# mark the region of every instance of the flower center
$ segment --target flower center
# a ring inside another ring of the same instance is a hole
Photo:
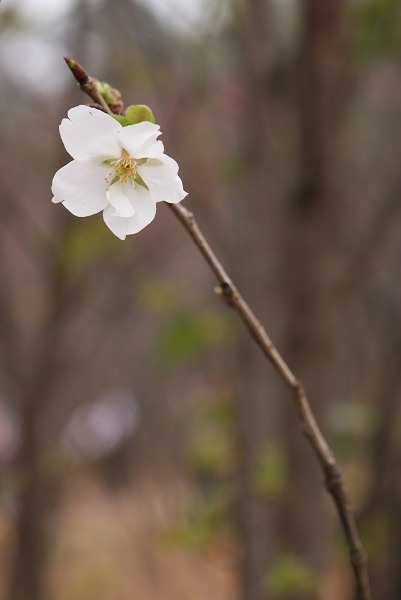
[[[137,161],[133,157],[129,156],[124,149],[121,158],[115,160],[109,161],[105,161],[112,167],[110,170],[106,178],[106,182],[112,184],[118,181],[125,183],[129,180],[135,181],[137,174]]]

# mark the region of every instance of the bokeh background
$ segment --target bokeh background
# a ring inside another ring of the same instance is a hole
[[[401,6],[400,0],[2,0],[0,14],[0,598],[8,600],[356,600],[340,526],[313,455],[300,434],[290,397],[232,312],[212,292],[216,282],[174,215],[162,204],[152,225],[123,243],[112,236],[99,215],[80,220],[50,202],[52,175],[69,160],[58,135],[58,124],[71,106],[86,102],[61,58],[70,54],[93,75],[121,89],[126,103],[150,104],[162,129],[166,152],[177,159],[188,197],[184,203],[194,211],[209,241],[305,386],[324,432],[343,467],[369,557],[374,597],[399,600],[401,592],[400,352],[401,348],[400,266],[401,262]]]

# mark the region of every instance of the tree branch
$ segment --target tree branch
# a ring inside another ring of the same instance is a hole
[[[105,112],[113,116],[113,113],[104,99],[98,90],[95,79],[89,76],[81,65],[69,57],[68,56],[64,56],[65,61],[83,92],[87,94],[96,104],[100,105]]]
[[[219,261],[201,231],[192,213],[181,204],[167,204],[181,222],[221,284],[217,291],[222,300],[236,310],[253,338],[286,385],[290,388],[301,425],[301,431],[311,445],[323,472],[326,489],[331,495],[336,506],[346,539],[359,597],[360,600],[372,600],[367,565],[367,557],[359,536],[349,494],[343,479],[342,473],[332,452],[319,429],[308,400],[302,383],[295,376],[269,337],[264,328],[235,286]],[[66,61],[82,90],[97,103],[104,104],[104,99],[93,95],[93,86],[87,86],[88,81],[93,81],[79,64],[65,56]],[[112,114],[107,105],[107,112]]]
[[[343,479],[342,473],[329,446],[322,435],[314,416],[302,383],[295,376],[269,337],[264,328],[231,280],[211,248],[201,231],[192,213],[183,206],[176,204],[167,204],[181,222],[200,251],[219,281],[220,285],[218,292],[222,300],[234,308],[239,314],[249,332],[261,349],[265,356],[291,391],[300,422],[302,432],[310,444],[324,474],[326,488],[332,497],[338,512],[346,540],[360,600],[372,600],[367,565],[367,557],[359,536],[349,494]]]

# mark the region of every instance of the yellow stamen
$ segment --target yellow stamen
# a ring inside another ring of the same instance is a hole
[[[109,172],[106,179],[107,183],[113,183],[119,180],[123,183],[127,182],[129,179],[133,181],[135,180],[137,173],[137,161],[132,157],[127,154],[125,149],[121,158],[114,160],[109,163],[112,168]]]

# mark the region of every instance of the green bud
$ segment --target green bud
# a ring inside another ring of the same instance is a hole
[[[145,105],[129,105],[126,110],[125,115],[113,114],[113,117],[124,127],[128,125],[136,124],[142,122],[147,121],[155,123],[155,119],[153,113],[150,108]]]
[[[128,120],[129,124],[135,124],[146,121],[150,121],[151,123],[155,123],[155,119],[152,110],[148,106],[144,105],[131,105],[127,107],[125,115]]]
[[[120,115],[116,114],[111,115],[124,127],[131,124],[128,120],[127,117]]]

